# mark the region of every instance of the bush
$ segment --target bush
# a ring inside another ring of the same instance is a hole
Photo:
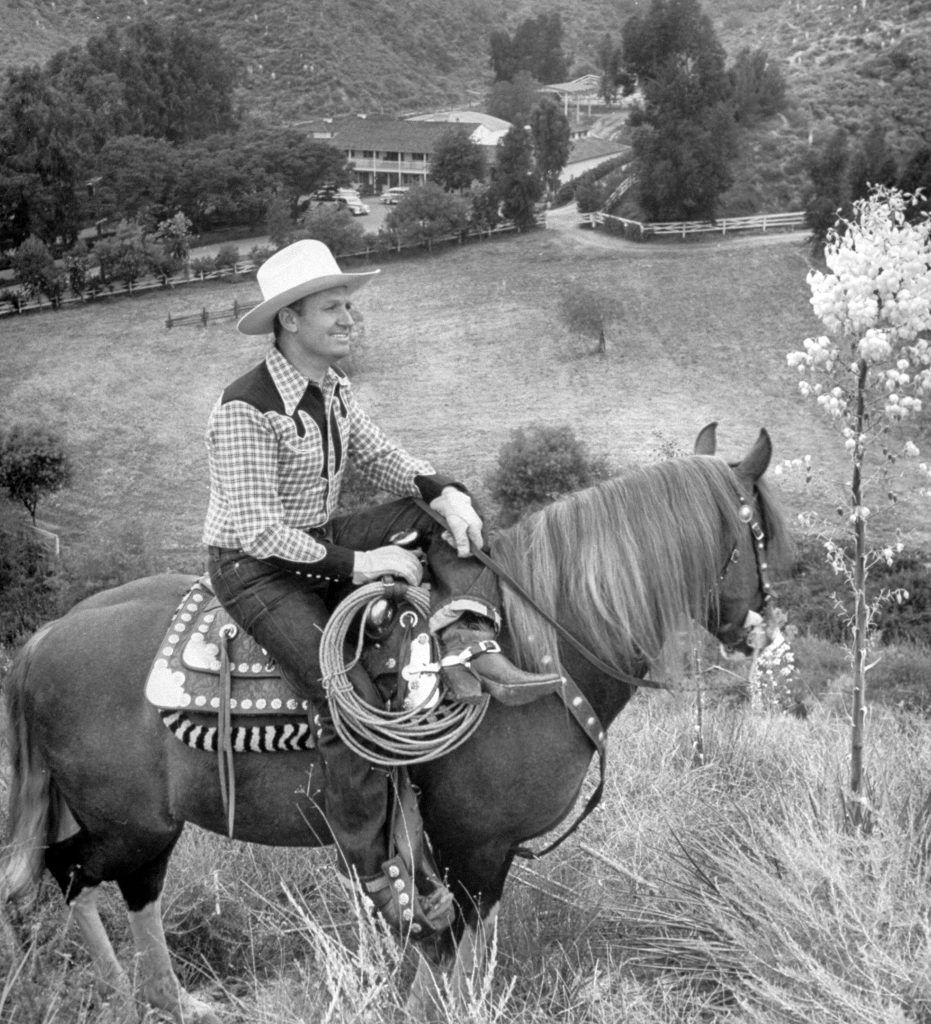
[[[31,424],[17,424],[0,435],[0,484],[14,501],[22,502],[34,521],[38,502],[43,496],[53,494],[69,483],[71,471],[70,463],[61,438],[53,431],[43,426]]]
[[[20,530],[21,517],[13,515],[10,509],[4,507],[0,512],[0,608],[0,645],[13,646],[57,613],[60,586],[54,564],[38,542]]]
[[[499,451],[498,464],[488,479],[489,492],[500,507],[500,519],[503,526],[512,523],[525,513],[549,503],[560,496],[591,485],[611,475],[606,460],[590,456],[585,445],[568,425],[554,426],[533,424],[528,427],[515,429]]]
[[[849,599],[845,580],[834,573],[827,560],[823,542],[813,538],[799,540],[792,577],[779,585],[779,602],[788,614],[790,622],[803,627],[808,634],[837,643],[849,643],[848,616],[840,611],[838,599],[847,607]],[[874,621],[882,644],[904,643],[926,644],[931,636],[931,577],[926,566],[931,556],[922,552],[906,552],[893,559],[892,565],[877,564],[870,571],[867,588],[870,601],[884,591],[906,591],[908,596],[900,601],[891,599],[884,602]]]
[[[214,257],[214,264],[217,270],[222,270],[228,268],[233,270],[240,259],[239,248],[230,242],[221,246]]]

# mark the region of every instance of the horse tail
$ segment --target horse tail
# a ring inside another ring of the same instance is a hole
[[[0,857],[0,901],[19,898],[39,881],[44,865],[44,852],[52,832],[57,826],[63,804],[52,779],[47,761],[33,741],[26,714],[25,699],[30,667],[37,647],[54,623],[49,623],[33,635],[18,654],[3,686],[7,712],[7,741],[10,757],[10,774],[7,846]]]

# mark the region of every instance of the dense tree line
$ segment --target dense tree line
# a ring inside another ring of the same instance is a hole
[[[86,223],[116,217],[136,218],[151,226],[183,209],[197,232],[218,224],[260,222],[272,196],[283,194],[293,199],[327,179],[345,180],[350,172],[338,150],[294,132],[241,127],[241,116],[233,107],[234,61],[214,39],[184,25],[143,19],[110,29],[81,46],[57,53],[43,68],[34,66],[10,70],[0,92],[0,249],[14,249],[30,236],[68,248]]]
[[[519,72],[525,72],[539,82],[546,84],[565,81],[568,76],[568,62],[563,49],[564,31],[560,13],[549,13],[526,19],[519,24],[513,34],[500,29],[490,35],[490,60],[495,82],[512,81]]]
[[[812,243],[817,250],[822,245],[829,229],[835,226],[838,216],[849,218],[855,201],[866,197],[873,185],[894,186],[909,194],[921,191],[918,202],[911,212],[916,218],[925,215],[929,210],[927,189],[931,189],[931,145],[920,145],[897,160],[889,148],[883,123],[876,118],[858,140],[852,141],[844,129],[836,129],[817,141],[809,156],[807,168],[811,184],[805,203],[806,223],[812,231]]]

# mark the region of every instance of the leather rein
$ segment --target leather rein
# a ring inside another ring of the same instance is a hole
[[[605,785],[607,759],[606,732],[595,711],[575,682],[564,673],[562,686],[558,692],[567,708],[592,744],[599,757],[599,780],[581,812],[568,829],[542,850],[536,851],[524,846],[514,847],[513,854],[526,859],[537,859],[552,851],[572,835],[601,801]],[[473,543],[470,553],[516,593],[553,627],[557,634],[595,668],[608,677],[632,687],[646,687],[656,689],[669,689],[669,683],[638,677],[610,665],[596,655],[579,639],[536,603],[532,596],[498,563]],[[753,540],[752,546],[765,610],[772,595],[765,558],[765,533],[758,520],[752,504],[737,492],[740,520],[749,527]],[[446,530],[446,520],[422,499],[413,498],[415,505]],[[739,555],[739,545],[735,543],[718,577],[720,584]]]

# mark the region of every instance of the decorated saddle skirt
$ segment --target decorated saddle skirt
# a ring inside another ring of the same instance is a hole
[[[312,746],[312,732],[307,724],[308,700],[296,696],[273,660],[252,637],[236,625],[214,595],[207,577],[199,578],[180,603],[151,665],[145,690],[148,701],[161,710],[164,723],[189,745],[213,750],[215,729],[192,720],[189,714],[218,716],[224,699],[232,716],[287,716],[303,720],[287,727],[254,725],[233,729],[233,748],[243,750],[297,749]],[[225,645],[230,668],[230,689],[224,698],[221,677],[221,651]]]

